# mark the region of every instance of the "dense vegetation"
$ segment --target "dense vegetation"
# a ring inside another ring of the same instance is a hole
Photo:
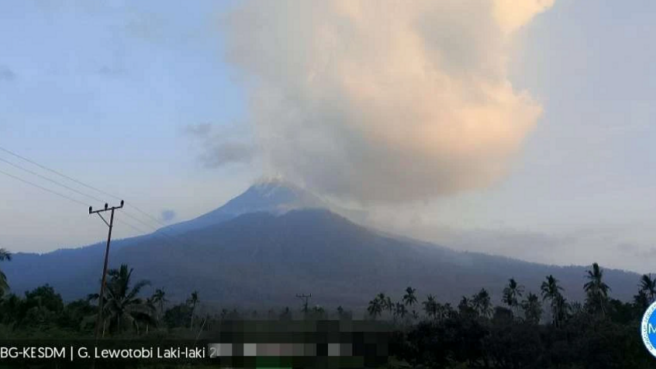
[[[570,369],[587,368],[656,368],[656,361],[642,345],[639,328],[642,315],[656,294],[656,281],[649,275],[642,276],[638,292],[632,303],[623,302],[609,297],[610,288],[603,282],[603,271],[595,263],[587,275],[587,281],[583,286],[587,296],[585,303],[569,302],[562,296],[562,289],[554,276],[547,276],[538,294],[526,291],[517,281],[511,278],[503,292],[502,306],[493,306],[488,292],[483,289],[472,297],[464,297],[456,307],[439,303],[430,294],[420,306],[413,289],[409,287],[400,302],[394,303],[382,293],[369,303],[368,313],[375,318],[387,313],[393,320],[403,319],[404,315],[417,315],[415,308],[423,310],[423,318],[406,320],[394,334],[392,351],[399,362],[397,367],[444,368],[490,368],[525,369],[564,368]]]
[[[390,349],[392,356],[390,366],[397,367],[466,369],[471,368],[543,369],[556,368],[656,368],[656,361],[642,346],[639,329],[642,314],[656,298],[656,280],[649,275],[642,276],[633,302],[624,302],[611,298],[611,288],[603,281],[603,270],[594,263],[582,285],[587,297],[583,303],[567,301],[557,278],[551,275],[546,277],[539,291],[527,291],[517,280],[509,279],[499,306],[493,304],[490,294],[484,289],[470,297],[463,297],[457,306],[439,302],[435,296],[429,295],[422,299],[413,287],[408,287],[397,302],[383,292],[371,299],[364,318],[378,320],[389,325],[393,331]],[[108,273],[104,306],[102,336],[109,337],[194,336],[222,320],[247,319],[351,319],[353,314],[340,307],[331,313],[318,306],[311,308],[305,305],[299,312],[289,308],[261,313],[254,311],[223,310],[213,315],[197,313],[201,299],[198,292],[192,291],[187,300],[178,304],[169,304],[164,290],[158,289],[149,297],[140,296],[149,282],[135,280],[132,269],[124,265]],[[92,294],[87,298],[65,303],[50,285],[41,286],[20,296],[8,292],[8,282],[0,271],[0,338],[92,337],[96,320],[98,295]],[[11,254],[0,249],[0,260],[10,260]]]

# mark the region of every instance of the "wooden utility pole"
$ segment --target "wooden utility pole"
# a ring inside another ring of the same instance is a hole
[[[101,281],[101,284],[99,296],[99,308],[97,316],[97,320],[95,330],[95,337],[97,341],[103,323],[102,314],[103,316],[104,293],[106,281],[106,277],[108,265],[108,261],[114,217],[115,210],[123,208],[124,204],[122,199],[119,206],[109,207],[107,203],[105,204],[104,209],[94,211],[92,207],[89,207],[89,214],[97,214],[109,228],[104,259],[104,263]],[[106,212],[109,211],[111,212],[109,223],[101,214],[102,212]]]
[[[303,306],[303,311],[306,315],[308,312],[308,301],[312,296],[311,294],[307,295],[303,294],[299,295],[297,293],[296,297],[301,299],[304,301]]]

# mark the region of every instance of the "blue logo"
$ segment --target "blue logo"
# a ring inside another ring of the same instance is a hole
[[[656,302],[652,303],[643,316],[641,328],[641,333],[643,342],[645,346],[652,355],[656,357]]]

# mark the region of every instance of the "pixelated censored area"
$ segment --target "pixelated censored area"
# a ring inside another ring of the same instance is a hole
[[[209,355],[224,367],[273,367],[296,368],[350,368],[379,367],[387,363],[388,357],[389,332],[381,325],[374,322],[354,321],[300,321],[278,322],[232,321],[222,323],[214,333],[218,335],[218,341],[208,344]]]
[[[383,325],[375,322],[353,321],[344,322],[332,321],[275,321],[225,321],[208,328],[198,339],[184,340],[150,339],[52,340],[0,340],[0,347],[12,347],[19,351],[23,348],[64,348],[64,355],[49,358],[27,357],[8,358],[0,360],[0,368],[29,368],[33,367],[88,368],[92,363],[95,368],[199,367],[234,368],[377,368],[387,365],[390,333]],[[94,359],[92,353],[105,351],[131,353],[122,357],[103,357]],[[89,357],[81,357],[79,352],[86,353]]]

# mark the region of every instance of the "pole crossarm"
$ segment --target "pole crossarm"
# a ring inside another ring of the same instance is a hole
[[[98,213],[98,214],[103,212],[110,211],[123,208],[125,203],[122,199],[120,205],[121,206],[109,207],[107,203],[106,203],[104,208],[97,210],[93,210],[93,207],[90,206],[89,209],[89,214],[93,214]]]
[[[309,295],[303,294],[297,294],[296,297],[302,299],[304,303],[303,305],[303,309],[304,313],[307,313],[308,311],[308,301],[312,296],[310,293]]]

